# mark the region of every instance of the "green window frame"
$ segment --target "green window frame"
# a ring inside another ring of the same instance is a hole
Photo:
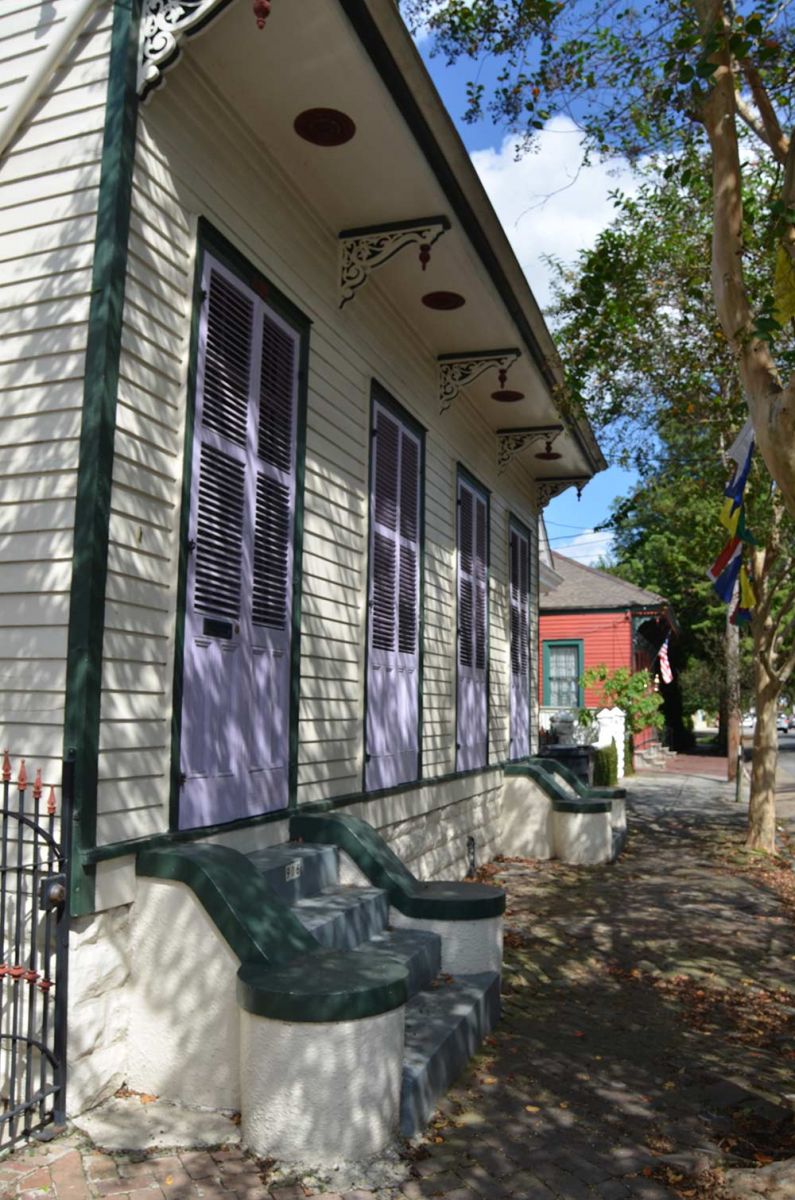
[[[580,681],[584,668],[584,644],[582,639],[556,639],[543,641],[543,706],[557,708],[584,707],[584,690]],[[552,668],[555,650],[574,651],[576,655],[576,698],[572,696],[571,692],[561,695],[560,681],[566,682],[571,676],[562,677]]]

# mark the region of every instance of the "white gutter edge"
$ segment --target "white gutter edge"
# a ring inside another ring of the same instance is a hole
[[[32,73],[25,81],[19,93],[0,116],[0,157],[4,153],[23,121],[54,73],[97,8],[100,0],[77,0],[74,9],[59,28],[53,40],[36,62]]]
[[[551,593],[563,583],[563,577],[543,562],[539,564],[539,591],[544,595]]]

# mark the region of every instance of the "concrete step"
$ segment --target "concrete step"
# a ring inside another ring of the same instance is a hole
[[[499,975],[494,972],[454,978],[440,976],[435,987],[421,991],[411,999],[406,1009],[405,1047],[401,1096],[400,1133],[409,1137],[426,1126],[439,1099],[461,1073],[483,1039],[495,1025],[499,1017]]]
[[[407,928],[403,929],[386,930],[376,935],[357,947],[357,951],[365,953],[371,949],[386,950],[391,956],[399,959],[407,967],[409,975],[408,984],[410,997],[414,996],[423,989],[427,989],[441,969],[441,937],[435,933]]]
[[[378,888],[343,886],[339,884],[322,889],[318,894],[300,899],[293,906],[294,912],[303,925],[325,948],[352,949],[384,932],[388,922],[389,906],[386,892]]]
[[[285,902],[291,904],[338,884],[338,852],[336,846],[306,845],[295,843],[287,843],[251,853],[247,856],[261,873],[269,887]]]

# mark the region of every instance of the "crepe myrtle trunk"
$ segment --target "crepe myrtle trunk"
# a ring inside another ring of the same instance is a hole
[[[715,68],[712,86],[697,114],[707,134],[712,154],[713,227],[712,248],[712,287],[717,314],[724,334],[735,355],[738,370],[760,454],[780,490],[787,510],[795,519],[795,376],[782,380],[768,342],[756,333],[754,315],[746,288],[743,237],[742,172],[737,127],[737,81],[729,50],[725,47],[709,57]],[[785,175],[780,200],[790,206],[795,198],[795,139],[787,139],[787,150],[776,154]],[[705,36],[714,26],[716,21],[727,18],[722,0],[691,0]],[[795,263],[795,225],[789,227],[783,244]]]
[[[746,848],[775,853],[776,827],[776,777],[778,757],[778,737],[776,725],[781,682],[767,667],[768,654],[761,652],[763,647],[769,651],[769,630],[766,622],[760,622],[754,630],[755,686],[756,720],[753,747],[753,755]]]

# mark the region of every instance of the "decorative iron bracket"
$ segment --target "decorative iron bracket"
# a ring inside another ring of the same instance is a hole
[[[572,486],[576,486],[579,500],[583,487],[590,481],[590,476],[586,477],[570,477],[550,478],[537,481],[536,492],[536,501],[538,510],[543,509],[550,500]]]
[[[553,442],[556,436],[563,432],[564,426],[559,423],[550,425],[497,430],[498,447],[497,462],[500,474],[504,470],[513,458],[528,446],[535,442],[544,441]]]
[[[382,266],[402,250],[411,245],[420,245],[420,263],[424,271],[430,256],[430,248],[450,227],[450,222],[444,215],[426,218],[344,230],[339,233],[340,249],[340,270],[341,308],[352,298],[373,272]]]
[[[515,348],[446,354],[438,357],[440,412],[445,412],[464,388],[469,385],[487,370],[491,368],[506,369],[520,357],[520,350]]]
[[[230,0],[143,0],[141,18],[138,63],[137,92],[142,99],[153,89],[162,84],[162,73],[176,61],[180,52],[180,43],[185,35],[195,33],[227,6]],[[254,15],[258,26],[262,29],[270,8],[270,3],[254,0]]]

